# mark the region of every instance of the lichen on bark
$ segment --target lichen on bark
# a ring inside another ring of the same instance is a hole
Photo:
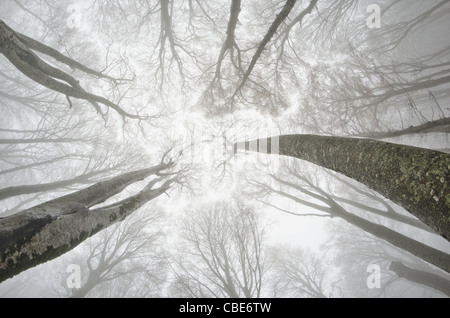
[[[404,208],[445,238],[450,240],[450,155],[438,151],[378,141],[365,139],[310,135],[283,135],[279,137],[279,155],[289,156],[301,159],[341,173],[366,185]],[[268,153],[272,153],[271,146],[272,137],[263,140],[267,145]],[[249,150],[249,141],[245,142],[245,147],[239,148]],[[258,140],[257,144],[263,144],[262,140]]]
[[[55,258],[72,249],[89,237],[112,224],[123,220],[147,202],[167,191],[176,176],[166,180],[159,188],[152,188],[162,177],[154,178],[140,193],[108,206],[97,208],[92,207],[123,191],[129,185],[174,166],[173,162],[159,164],[150,168],[125,173],[121,175],[95,184],[86,188],[41,204],[5,218],[0,218],[0,282],[34,266]]]

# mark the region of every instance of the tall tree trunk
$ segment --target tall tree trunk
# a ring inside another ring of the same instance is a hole
[[[157,175],[162,171],[173,167],[173,162],[168,163],[162,163],[154,167],[126,173],[108,180],[97,183],[89,187],[71,194],[41,204],[5,218],[0,218],[0,282],[30,268],[60,256],[73,248],[89,237],[114,223],[122,220],[147,202],[167,191],[176,177],[167,180],[157,188],[153,188],[157,182],[164,181],[163,177],[155,178],[139,193],[126,199],[111,205],[95,209],[89,209],[94,205],[98,204],[119,193],[129,185],[152,175]]]
[[[375,139],[379,139],[392,138],[407,135],[421,133],[432,133],[437,132],[446,133],[450,133],[450,118],[443,118],[436,120],[427,122],[427,123],[416,126],[412,126],[404,129],[393,131],[386,132],[364,133],[356,135],[354,137],[365,137]]]
[[[338,203],[329,195],[326,192],[312,184],[308,184],[315,192],[304,189],[293,184],[276,178],[273,178],[283,184],[294,188],[316,200],[322,201],[326,206],[306,201],[288,193],[270,188],[274,192],[301,204],[311,207],[328,214],[334,217],[338,217],[368,233],[385,241],[423,260],[440,268],[445,271],[450,273],[450,255],[442,251],[429,246],[379,224],[373,223],[363,218],[349,212]]]
[[[70,179],[63,180],[46,183],[26,185],[12,186],[0,189],[0,201],[8,198],[17,196],[21,195],[37,193],[50,191],[72,186],[78,184],[85,184],[94,183],[91,180],[100,175],[105,174],[112,171],[114,168],[102,169],[104,170],[95,171],[83,174]]]
[[[1,145],[5,144],[9,145],[22,144],[29,144],[48,143],[71,143],[80,142],[84,142],[88,141],[83,139],[69,138],[35,138],[33,139],[0,139],[0,143]]]
[[[43,166],[54,163],[58,161],[73,157],[78,155],[65,155],[58,157],[44,161],[27,164],[3,170],[0,171],[0,175],[2,175],[15,172],[21,170],[28,169],[32,169],[36,167]]]
[[[241,0],[232,0],[230,11],[230,16],[227,28],[226,34],[226,38],[222,46],[219,56],[216,68],[215,75],[215,79],[220,79],[220,74],[221,66],[225,56],[225,53],[229,50],[233,50],[233,47],[237,46],[235,39],[235,31],[238,23],[238,19],[241,8]],[[239,65],[240,63],[240,57],[239,59]]]
[[[410,268],[404,265],[400,262],[396,261],[391,263],[389,269],[394,272],[400,277],[408,280],[415,283],[430,287],[437,290],[450,297],[450,281],[447,280],[437,275],[430,273]]]
[[[369,233],[390,243],[395,246],[416,256],[427,262],[436,266],[450,273],[450,255],[444,252],[417,241],[399,233],[381,225],[370,222],[360,217],[348,212],[344,209],[337,205],[331,207],[332,211],[332,215],[343,219],[349,223]]]
[[[246,150],[283,155],[299,158],[343,174],[362,183],[403,207],[446,239],[450,241],[450,154],[420,148],[364,139],[309,135],[283,135],[278,137],[267,138],[244,142],[239,142],[234,145],[235,153],[239,147]]]
[[[120,106],[101,96],[86,92],[80,85],[78,80],[63,71],[48,64],[35,54],[26,44],[30,44],[36,48],[37,46],[35,42],[31,42],[30,39],[18,34],[0,19],[0,52],[20,71],[29,78],[43,86],[60,93],[64,94],[67,98],[71,107],[72,104],[69,97],[86,100],[92,104],[98,113],[102,114],[99,103],[103,104],[114,110],[123,117],[135,119],[145,119],[141,116],[127,113]],[[58,56],[58,61],[63,60]],[[57,58],[54,54],[53,58]]]
[[[89,292],[102,282],[101,277],[101,273],[99,270],[95,270],[91,272],[90,271],[87,281],[78,289],[74,290],[73,294],[69,296],[71,297],[69,298],[85,298]]]
[[[295,4],[297,0],[287,0],[285,4],[280,12],[276,17],[269,29],[260,43],[248,67],[247,71],[246,71],[240,84],[237,88],[233,95],[233,98],[239,93],[244,86],[255,66],[258,60],[265,48],[277,31],[279,27],[288,16]]]

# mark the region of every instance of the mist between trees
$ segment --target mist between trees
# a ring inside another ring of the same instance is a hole
[[[450,93],[450,44],[448,38],[450,7],[449,1],[395,1],[273,0],[263,1],[141,0],[125,1],[36,1],[12,0],[1,3],[0,36],[0,297],[313,297],[450,297]]]

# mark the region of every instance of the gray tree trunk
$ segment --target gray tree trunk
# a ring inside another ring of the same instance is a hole
[[[276,33],[279,27],[288,16],[295,4],[297,0],[287,0],[283,8],[280,12],[276,17],[263,39],[260,43],[255,54],[254,54],[246,72],[245,73],[242,80],[240,84],[233,95],[233,97],[237,95],[245,85],[245,84],[254,68],[258,60],[265,48],[272,38]]]
[[[447,280],[437,275],[430,273],[410,268],[397,261],[398,262],[392,262],[389,268],[392,271],[396,273],[399,277],[404,278],[412,282],[426,286],[430,287],[437,290],[450,297],[450,281]]]
[[[152,175],[157,175],[162,171],[173,167],[173,162],[168,163],[162,163],[154,167],[126,173],[65,196],[47,202],[25,210],[5,218],[0,218],[0,282],[12,277],[23,271],[57,257],[72,249],[87,238],[116,222],[121,221],[147,202],[167,191],[176,177],[167,180],[157,188],[153,188],[157,182],[164,181],[163,177],[155,178],[139,193],[126,199],[111,205],[95,209],[90,208],[121,192],[129,185]]]
[[[114,170],[109,168],[104,170],[95,171],[83,174],[70,179],[63,180],[46,183],[38,184],[26,185],[12,186],[0,189],[0,201],[8,198],[17,196],[21,195],[37,193],[50,191],[55,190],[60,188],[69,187],[78,184],[86,184],[93,183],[92,179],[100,175],[105,174]]]
[[[399,233],[381,225],[370,222],[360,217],[350,213],[338,206],[334,207],[332,205],[332,215],[343,219],[349,223],[377,237],[382,239],[403,250],[408,252],[421,259],[440,268],[450,274],[450,255],[442,251],[429,246]]]
[[[54,50],[51,52],[44,50],[43,45],[39,46],[29,38],[17,33],[0,19],[0,52],[20,71],[29,78],[34,81],[47,88],[63,94],[67,97],[71,108],[71,103],[69,97],[86,100],[92,104],[98,113],[102,114],[99,103],[113,109],[123,117],[138,119],[143,119],[140,115],[129,114],[117,105],[106,98],[86,92],[80,85],[78,80],[61,70],[50,65],[37,56],[28,45],[40,51],[44,51],[48,53],[57,60],[67,62],[71,59],[62,59],[60,55],[53,54]],[[77,65],[77,69],[81,69],[80,65]],[[69,65],[75,66],[71,62]]]
[[[381,225],[368,221],[363,218],[349,212],[338,203],[329,195],[318,187],[309,184],[310,187],[320,194],[315,194],[310,191],[276,178],[273,178],[281,183],[293,187],[317,200],[322,201],[326,206],[308,202],[297,198],[297,197],[282,191],[274,190],[274,192],[284,196],[304,205],[306,205],[329,214],[334,217],[338,217],[368,233],[385,241],[423,260],[440,268],[445,271],[450,273],[450,255],[442,251],[429,246]]]
[[[238,148],[247,150],[279,154],[299,158],[343,174],[364,184],[387,198],[400,205],[446,239],[450,241],[450,155],[445,153],[426,149],[365,139],[309,135],[284,135],[278,137],[278,147],[271,144],[272,140],[277,140],[277,137],[237,143],[233,146],[236,152]]]
[[[355,137],[365,137],[375,139],[379,139],[392,138],[406,135],[422,133],[431,133],[435,132],[450,133],[450,118],[442,118],[437,120],[427,122],[427,123],[416,126],[412,126],[407,128],[395,131],[383,132],[367,133],[355,135]]]
[[[101,279],[101,271],[99,270],[95,270],[97,271],[90,272],[87,280],[81,287],[81,288],[74,291],[70,298],[85,298],[90,291],[100,283],[102,282]]]

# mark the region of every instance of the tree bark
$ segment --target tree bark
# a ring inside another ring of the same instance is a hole
[[[39,162],[36,162],[19,166],[16,167],[3,170],[0,171],[0,175],[2,175],[15,172],[20,170],[33,169],[36,167],[43,166],[54,163],[60,160],[62,160],[76,156],[77,155],[63,155],[65,156],[58,157],[51,159]]]
[[[366,232],[387,242],[423,260],[440,268],[445,271],[450,273],[450,255],[442,251],[429,246],[379,224],[373,223],[349,212],[338,203],[329,195],[326,192],[312,184],[308,184],[315,192],[303,188],[277,178],[273,178],[285,185],[292,187],[316,200],[318,200],[328,206],[309,202],[301,199],[296,196],[270,188],[274,192],[291,199],[296,202],[313,208],[326,213],[334,217],[338,217]]]
[[[445,153],[426,149],[365,139],[309,135],[284,135],[282,136],[243,142],[239,142],[234,145],[235,153],[238,148],[299,158],[343,174],[362,183],[403,207],[443,237],[450,241],[450,155]],[[272,141],[277,142],[278,146],[272,145]]]
[[[306,190],[294,183],[284,180],[272,175],[273,179],[280,183],[294,188],[311,196],[314,196],[314,198],[322,201],[328,205],[334,204],[336,202],[342,202],[353,206],[363,210],[367,212],[406,224],[432,233],[436,233],[427,226],[427,225],[420,221],[415,218],[406,216],[399,214],[392,210],[390,211],[383,211],[371,206],[366,204],[360,203],[354,200],[347,199],[334,195],[329,196],[318,187],[308,184],[318,192],[322,193],[322,196],[316,196],[312,193]],[[353,188],[353,186],[343,180],[339,180],[349,187]],[[290,172],[298,178],[302,179],[299,175],[294,172]],[[378,201],[380,198],[374,197]],[[323,197],[327,200],[322,200]],[[369,193],[364,195],[370,195]],[[332,213],[331,211],[326,213]],[[385,206],[390,206],[386,204]]]
[[[411,127],[395,131],[384,132],[366,133],[355,135],[355,137],[365,137],[375,139],[379,139],[392,138],[407,135],[421,133],[430,133],[437,132],[446,133],[450,133],[450,118],[443,118],[436,120],[427,122],[427,123],[416,126],[411,126]]]
[[[12,277],[21,272],[42,263],[60,256],[73,248],[89,237],[114,223],[124,219],[147,202],[167,191],[176,177],[167,180],[157,188],[153,188],[156,183],[163,180],[163,177],[154,179],[139,193],[126,199],[111,205],[95,209],[89,208],[98,204],[119,193],[129,185],[152,175],[157,175],[162,171],[173,167],[173,162],[159,164],[153,167],[126,173],[76,192],[44,203],[5,218],[0,218],[0,282]]]
[[[78,289],[74,291],[72,295],[70,295],[70,298],[85,298],[88,293],[95,287],[102,282],[101,277],[101,273],[98,269],[94,271],[89,273],[89,276],[86,282]]]
[[[225,56],[226,50],[232,50],[237,45],[235,39],[235,32],[238,21],[239,14],[241,10],[241,0],[233,0],[230,9],[230,17],[227,28],[226,35],[227,35],[220,52],[218,60],[214,79],[220,79],[220,74],[221,66]],[[240,57],[238,62],[240,65]]]
[[[69,187],[78,184],[85,184],[94,183],[91,180],[98,176],[112,171],[114,168],[110,168],[101,170],[97,171],[94,171],[80,175],[70,179],[63,180],[46,183],[37,184],[25,185],[12,186],[0,189],[0,201],[8,198],[17,196],[21,195],[52,191],[61,188]]]
[[[51,66],[38,57],[26,44],[31,41],[23,38],[23,35],[18,34],[0,19],[0,52],[20,71],[29,78],[39,84],[59,93],[64,94],[67,98],[72,97],[85,100],[92,104],[98,113],[102,114],[101,110],[98,104],[101,103],[114,110],[123,117],[135,119],[143,119],[144,117],[138,115],[130,114],[106,98],[93,94],[87,92],[80,86],[79,81],[74,78],[70,75],[56,68]],[[36,43],[32,42],[33,47],[36,47]]]
[[[276,17],[257,49],[257,50],[253,56],[249,66],[240,84],[233,95],[233,97],[237,95],[241,90],[244,86],[255,66],[257,61],[261,55],[266,46],[270,41],[277,31],[279,27],[287,17],[293,8],[297,0],[287,0],[283,8],[280,12]]]
[[[402,264],[401,262],[396,261],[391,263],[389,269],[397,274],[399,277],[404,278],[412,282],[432,288],[450,297],[450,281],[449,281],[438,275],[410,268]]]
[[[25,35],[18,32],[16,34],[24,44],[28,46],[31,49],[37,51],[53,58],[58,61],[67,65],[73,69],[77,69],[85,73],[101,78],[107,79],[114,80],[113,78],[100,72],[94,70],[89,68],[78,62],[62,54],[56,50],[48,46]]]
[[[48,143],[69,143],[80,142],[84,142],[88,141],[84,139],[70,138],[32,138],[30,139],[0,139],[0,143],[1,145],[5,144],[9,145],[22,144],[29,144]]]
[[[399,248],[410,253],[419,258],[442,269],[448,273],[450,273],[450,255],[440,250],[431,247],[427,245],[403,235],[384,226],[370,222],[343,209],[338,206],[333,208],[333,205],[331,214],[342,219],[355,226],[377,237],[382,239]]]

